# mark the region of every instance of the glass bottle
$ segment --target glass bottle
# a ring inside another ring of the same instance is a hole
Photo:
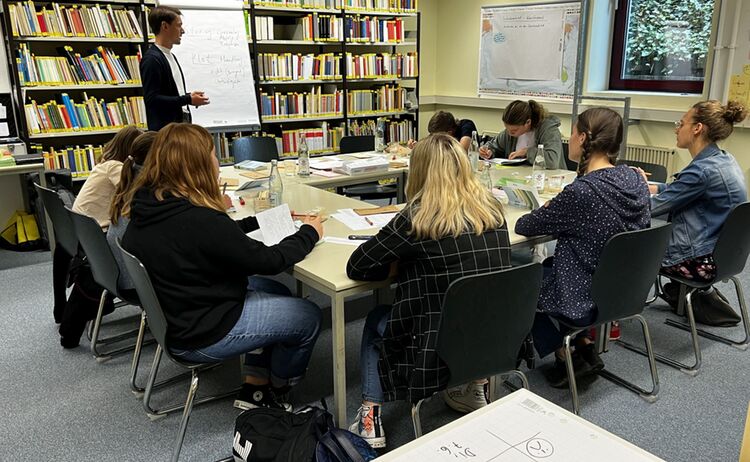
[[[546,165],[544,155],[544,146],[540,143],[537,148],[537,152],[533,166],[532,178],[535,188],[540,192],[544,191],[546,175],[545,171],[546,169]]]
[[[278,161],[274,159],[271,162],[271,168],[268,182],[269,202],[271,207],[275,207],[281,205],[283,202],[283,185],[280,173],[278,167]]]
[[[303,132],[300,136],[297,152],[298,156],[298,175],[303,177],[310,176],[310,160],[309,151],[304,133]]]

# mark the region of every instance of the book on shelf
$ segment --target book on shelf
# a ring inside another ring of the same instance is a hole
[[[13,37],[89,37],[112,38],[142,38],[141,26],[134,10],[124,7],[109,5],[102,7],[98,5],[62,5],[58,3],[53,3],[40,8],[36,7],[33,1],[8,3],[8,11]]]
[[[259,0],[253,2],[255,6],[267,7],[294,8],[327,9],[340,9],[342,6],[342,0]],[[244,3],[249,4],[248,0]]]
[[[29,134],[54,133],[69,133],[73,134],[83,131],[116,129],[129,124],[145,127],[146,119],[143,98],[139,96],[118,98],[112,102],[90,98],[84,93],[84,99],[83,103],[77,103],[64,93],[60,97],[60,102],[53,100],[43,104],[38,104],[33,100],[24,107],[26,121]]]
[[[411,13],[418,11],[418,0],[343,0],[343,7],[345,10],[358,11],[371,11],[388,12]]]
[[[398,78],[405,77],[417,77],[418,73],[418,58],[416,52],[409,52],[405,53],[367,53],[359,55],[354,55],[350,53],[346,53],[347,78],[352,79]]]
[[[341,55],[332,53],[318,54],[266,53],[260,53],[258,59],[258,72],[261,80],[270,81],[324,80],[329,79],[341,79]]]
[[[343,92],[331,85],[331,89],[320,86],[313,86],[309,92],[294,92],[288,93],[274,92],[268,93],[262,91],[260,95],[261,103],[261,116],[265,119],[296,117],[310,117],[333,116],[342,114]]]
[[[405,37],[405,31],[402,18],[389,19],[377,17],[355,15],[344,17],[344,33],[348,42],[367,43],[378,42],[399,43],[404,41]]]
[[[298,26],[295,31],[297,33],[301,32],[301,37],[295,34],[295,39],[310,41],[323,41],[340,42],[343,38],[343,18],[329,14],[313,13],[297,20]]]
[[[385,138],[387,143],[397,142],[404,143],[411,139],[415,139],[414,132],[414,124],[412,120],[408,119],[402,120],[386,120],[385,133]],[[373,119],[359,121],[353,120],[349,122],[349,133],[353,136],[358,136],[375,135],[377,121]]]
[[[277,138],[277,144],[280,148],[280,154],[282,157],[297,156],[297,149],[302,135],[304,135],[310,154],[321,154],[335,152],[339,152],[340,141],[344,133],[344,129],[343,124],[336,126],[332,126],[326,122],[322,122],[320,127],[308,128],[292,130],[283,130],[280,138]]]
[[[255,36],[256,40],[260,41],[269,40],[275,40],[274,27],[274,17],[270,16],[257,16],[254,18],[255,24]],[[248,36],[250,36],[250,32],[248,30]],[[248,24],[246,17],[246,24]]]
[[[86,177],[101,158],[103,151],[103,147],[88,144],[83,147],[77,146],[70,146],[62,148],[58,148],[50,147],[49,150],[43,150],[42,154],[45,167],[48,170],[69,169],[74,178]],[[40,146],[36,149],[40,150]]]
[[[16,62],[21,86],[54,85],[117,84],[140,84],[140,52],[135,56],[125,56],[125,65],[113,50],[99,46],[88,56],[83,57],[69,46],[57,47],[60,56],[37,56],[31,52],[26,43],[20,43],[17,50]]]
[[[365,115],[370,113],[393,112],[400,112],[405,111],[406,91],[403,87],[387,85],[383,85],[374,89],[356,90],[349,90],[347,93],[347,105],[349,113],[355,115]]]

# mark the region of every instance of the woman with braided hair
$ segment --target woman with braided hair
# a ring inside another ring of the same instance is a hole
[[[646,182],[638,172],[624,165],[615,166],[622,140],[623,124],[619,114],[608,108],[592,108],[582,113],[574,124],[569,147],[569,158],[579,163],[578,178],[544,206],[519,219],[515,227],[516,233],[527,236],[553,234],[558,239],[554,257],[544,261],[545,273],[532,334],[535,346],[541,358],[555,351],[556,361],[547,378],[553,387],[563,388],[568,386],[562,347],[565,331],[554,322],[559,319],[576,326],[587,326],[596,316],[596,309],[590,293],[594,271],[605,243],[613,235],[622,232],[647,228],[650,222],[648,186]],[[588,375],[604,366],[595,350],[592,340],[581,333],[575,340],[574,368],[577,376]]]
[[[733,125],[744,120],[748,112],[742,104],[732,101],[725,105],[715,100],[697,102],[675,125],[677,147],[690,151],[692,159],[688,166],[675,175],[674,181],[669,184],[651,185],[651,209],[654,216],[667,215],[673,224],[672,235],[663,260],[664,271],[678,276],[701,281],[710,281],[714,279],[716,269],[712,255],[720,230],[730,212],[738,205],[748,200],[744,174],[732,154],[720,149],[716,143],[729,137],[733,130]],[[728,313],[728,321],[715,325],[733,325],[741,321],[721,293],[713,288],[706,291],[698,291],[692,300],[695,313],[718,312]],[[664,288],[663,298],[676,308],[680,286],[675,283],[667,283]]]

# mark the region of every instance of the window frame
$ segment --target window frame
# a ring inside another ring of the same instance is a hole
[[[609,89],[617,91],[641,91],[667,93],[685,93],[702,94],[709,79],[710,66],[707,66],[703,80],[649,80],[627,79],[621,78],[624,63],[626,34],[628,15],[631,0],[617,0],[617,8],[614,14],[614,18],[609,77]]]

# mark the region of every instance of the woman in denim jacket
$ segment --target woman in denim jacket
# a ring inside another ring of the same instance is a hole
[[[714,278],[716,269],[712,254],[720,231],[727,217],[734,207],[748,200],[744,176],[738,164],[732,155],[720,149],[716,143],[727,138],[732,133],[734,124],[742,122],[748,113],[741,104],[731,101],[725,106],[715,99],[696,103],[676,124],[677,147],[689,150],[693,160],[683,170],[676,174],[673,182],[669,184],[650,185],[652,216],[668,215],[673,225],[671,238],[663,261],[664,271],[683,277],[696,280],[709,281]],[[723,296],[714,290],[699,294],[699,302],[714,303],[724,303]],[[679,287],[672,283],[665,285],[665,299],[672,304],[676,304]]]

